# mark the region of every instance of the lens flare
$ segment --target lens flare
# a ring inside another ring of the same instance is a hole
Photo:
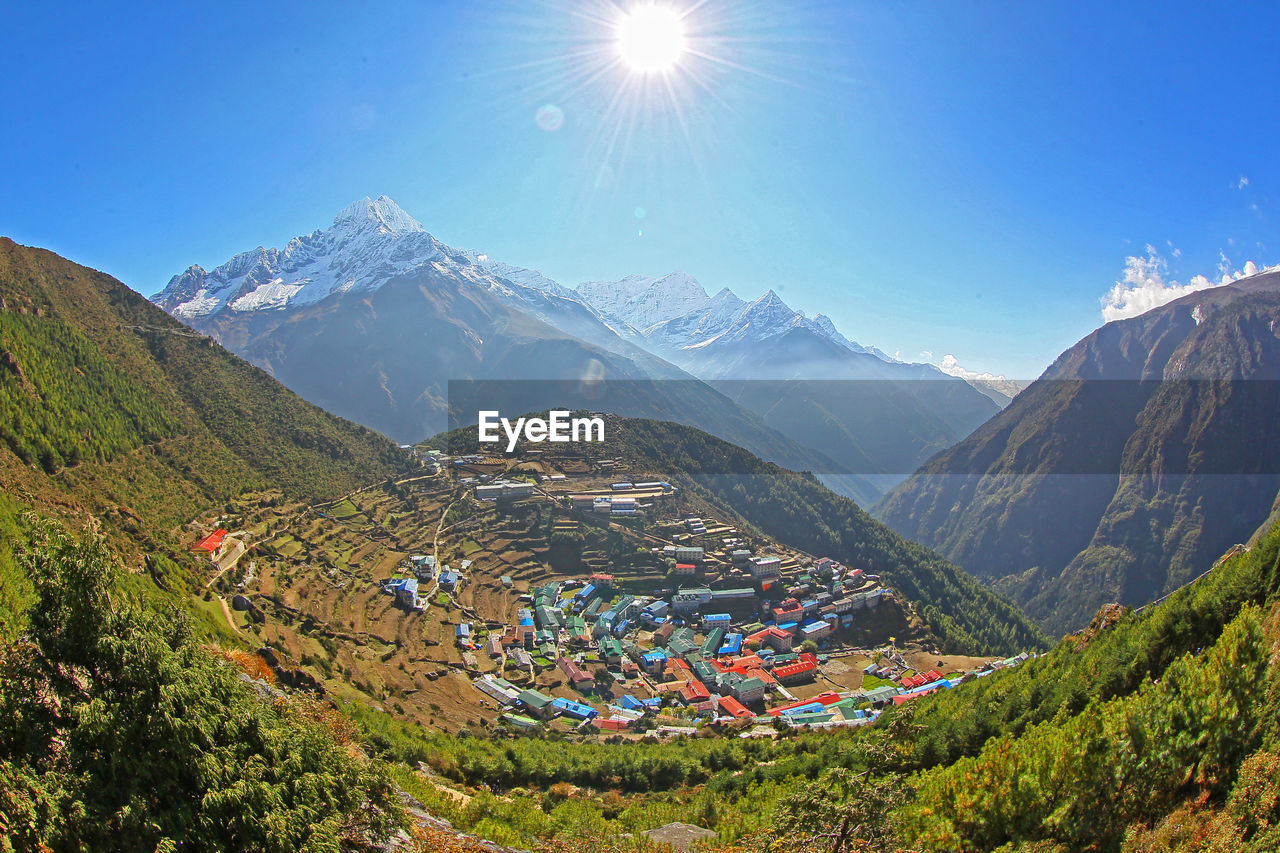
[[[545,104],[537,109],[535,116],[535,121],[540,130],[554,132],[562,126],[564,119],[563,109],[554,104]]]

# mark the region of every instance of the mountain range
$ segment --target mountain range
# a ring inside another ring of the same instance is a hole
[[[933,458],[875,508],[876,516],[907,537],[929,545],[1015,599],[1048,630],[1061,632],[1082,626],[1106,601],[1139,606],[1191,580],[1234,544],[1246,541],[1276,507],[1280,476],[1280,338],[1280,272],[1271,272],[1189,295],[1137,317],[1107,323],[1068,350],[1006,408],[964,440]]]
[[[256,248],[209,271],[193,265],[152,298],[167,312],[214,338],[318,405],[408,442],[472,419],[464,383],[481,380],[531,409],[561,403],[566,386],[514,385],[529,380],[606,381],[610,399],[590,401],[593,407],[697,425],[783,465],[816,471],[842,492],[867,504],[937,451],[951,445],[998,411],[998,397],[929,365],[903,363],[843,337],[823,314],[810,318],[788,307],[773,290],[748,303],[725,289],[710,297],[698,282],[684,273],[581,284],[572,290],[532,270],[501,263],[484,253],[445,246],[387,197],[357,201],[340,212],[330,228],[295,238],[282,249]]]

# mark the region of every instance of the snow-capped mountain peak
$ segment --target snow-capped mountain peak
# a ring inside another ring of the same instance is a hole
[[[153,299],[169,313],[187,320],[227,310],[238,312],[282,309],[290,305],[312,304],[336,292],[377,288],[391,278],[424,263],[441,260],[446,248],[386,195],[375,200],[365,197],[343,208],[330,228],[294,238],[281,249],[260,247],[237,255],[209,272],[195,264],[173,279]]]
[[[425,228],[387,196],[383,195],[373,201],[367,196],[348,205],[335,218],[334,227],[346,225],[358,228],[372,227],[379,233],[394,236],[400,236],[411,233],[425,233]]]

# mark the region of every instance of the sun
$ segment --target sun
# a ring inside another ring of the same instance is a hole
[[[617,30],[618,51],[624,62],[633,70],[641,73],[660,72],[670,70],[685,51],[685,35],[680,15],[673,8],[653,3],[648,3],[634,8],[619,24]]]

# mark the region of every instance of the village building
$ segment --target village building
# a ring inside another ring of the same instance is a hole
[[[719,707],[726,713],[736,719],[744,719],[753,718],[755,715],[738,700],[731,696],[721,696],[719,699]]]
[[[555,711],[580,720],[590,720],[599,714],[592,706],[563,698],[554,698],[551,705]]]
[[[777,579],[781,573],[781,559],[773,556],[753,557],[749,559],[751,575],[757,582]]]
[[[817,663],[810,661],[802,660],[782,666],[775,666],[772,672],[773,677],[781,684],[786,685],[795,684],[814,680],[817,673]]]
[[[504,480],[496,480],[490,483],[475,486],[474,496],[477,500],[488,501],[502,501],[528,497],[534,495],[534,487],[533,483]]]
[[[593,690],[595,686],[595,677],[573,661],[566,657],[559,657],[556,661],[557,666],[569,680],[574,689],[581,691]]]
[[[556,714],[552,699],[539,691],[530,689],[520,690],[518,698],[521,705],[533,716],[543,719],[547,719]]]

